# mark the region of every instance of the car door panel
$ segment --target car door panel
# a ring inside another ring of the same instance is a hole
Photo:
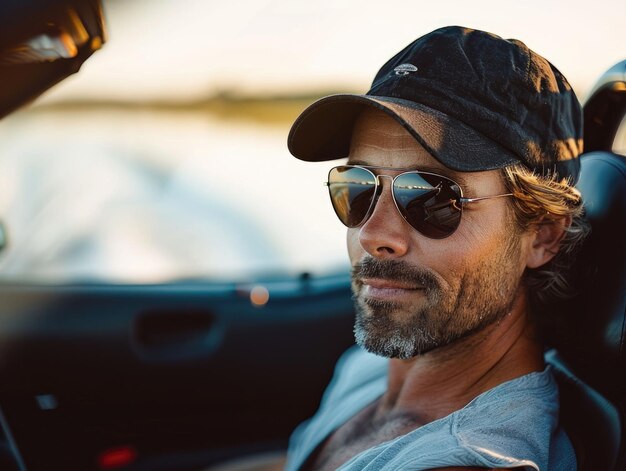
[[[123,447],[136,453],[133,465],[123,469],[189,469],[243,453],[286,447],[287,436],[298,423],[314,412],[338,355],[352,343],[352,309],[348,276],[343,274],[315,279],[309,277],[276,279],[252,284],[190,283],[145,286],[107,285],[43,286],[3,285],[0,289],[3,302],[0,308],[0,404],[9,430],[28,470],[65,469],[98,469],[98,457],[107,450]],[[250,302],[253,288],[269,293],[269,300],[260,306]]]

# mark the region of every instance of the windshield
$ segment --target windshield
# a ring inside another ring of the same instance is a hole
[[[180,278],[238,278],[256,273],[288,271],[326,271],[342,264],[344,256],[344,228],[336,221],[324,187],[328,163],[310,165],[289,156],[285,143],[289,123],[246,119],[221,120],[209,111],[142,109],[80,108],[60,105],[35,109],[8,118],[0,129],[0,193],[10,244],[0,260],[0,271],[4,277],[50,280],[79,279],[104,279],[147,282]]]
[[[373,22],[371,12],[355,0],[343,3],[272,1],[215,2],[203,0],[133,1],[105,0],[103,4],[108,26],[108,43],[84,65],[79,73],[53,89],[34,105],[0,121],[0,217],[6,228],[9,243],[0,255],[0,276],[4,280],[53,281],[161,282],[184,279],[240,279],[280,273],[325,273],[348,269],[344,227],[336,218],[323,183],[335,162],[303,163],[290,156],[286,144],[289,127],[299,112],[319,96],[339,92],[365,92],[379,64],[399,47],[435,26],[427,15],[397,17],[393,9],[376,15],[376,35],[362,25]],[[508,22],[483,16],[485,10],[470,2],[459,2],[438,20],[445,24],[469,24],[509,37],[524,37],[530,46],[553,58],[580,95],[623,52],[594,47],[592,53],[579,45],[592,44],[597,35],[572,26],[590,17],[588,9],[568,7],[565,34],[556,34],[547,16],[545,29],[533,13],[531,17],[536,30],[520,29],[521,19]],[[571,51],[588,51],[588,57],[572,56]],[[603,36],[603,44],[622,44]],[[621,31],[607,26],[605,31]]]

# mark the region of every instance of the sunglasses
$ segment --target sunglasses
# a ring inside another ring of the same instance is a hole
[[[445,176],[419,171],[407,171],[394,176],[376,174],[371,170],[398,170],[394,168],[346,165],[334,167],[330,170],[326,184],[328,186],[332,205],[340,221],[349,228],[355,228],[364,224],[370,216],[382,191],[382,178],[388,178],[392,181],[391,190],[393,200],[399,212],[409,225],[426,237],[440,239],[450,236],[459,226],[464,205],[488,199],[511,196],[512,193],[474,198],[465,198],[460,185]]]

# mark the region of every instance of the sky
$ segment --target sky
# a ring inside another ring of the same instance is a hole
[[[87,99],[144,100],[187,100],[204,97],[222,91],[256,95],[306,93],[322,91],[365,91],[380,66],[390,57],[416,38],[438,27],[454,24],[485,30],[507,38],[519,39],[548,59],[563,72],[583,100],[599,75],[625,57],[624,30],[626,11],[622,0],[529,0],[525,1],[489,0],[388,0],[376,2],[365,0],[103,0],[109,33],[108,43],[85,63],[80,73],[64,82],[47,94],[46,101]]]

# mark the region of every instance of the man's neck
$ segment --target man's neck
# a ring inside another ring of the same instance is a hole
[[[408,360],[390,359],[388,389],[379,402],[375,415],[381,417],[391,414],[408,413],[419,418],[422,423],[427,423],[447,415],[461,408],[478,395],[504,382],[534,371],[540,371],[544,368],[541,344],[536,339],[529,318],[524,293],[520,292],[511,312],[498,322],[467,338],[448,346],[440,348]]]

